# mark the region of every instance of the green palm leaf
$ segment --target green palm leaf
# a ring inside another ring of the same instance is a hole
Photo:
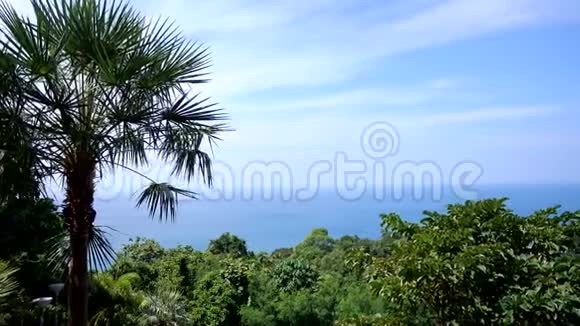
[[[187,310],[187,305],[181,293],[173,289],[157,289],[153,294],[147,294],[140,307],[141,315],[140,325],[188,325]]]
[[[93,226],[89,233],[88,255],[89,269],[96,272],[105,270],[114,262],[116,255],[112,245],[108,239],[109,233],[104,226]],[[63,232],[47,240],[49,245],[47,255],[51,268],[56,272],[63,272],[67,270],[72,256],[69,237],[69,233],[63,230]],[[115,230],[110,228],[108,229]]]
[[[139,196],[136,206],[139,207],[145,204],[152,216],[158,215],[159,220],[166,220],[169,218],[174,219],[176,209],[178,205],[178,197],[179,195],[195,199],[197,198],[197,194],[191,191],[177,188],[166,183],[151,183]]]
[[[9,265],[1,261],[0,262],[0,300],[5,297],[9,296],[16,291],[18,287],[18,282],[14,279],[14,275],[19,269],[11,267]]]

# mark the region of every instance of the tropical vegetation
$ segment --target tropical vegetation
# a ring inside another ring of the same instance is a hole
[[[227,233],[209,242],[207,250],[197,250],[189,246],[164,248],[153,239],[135,238],[119,250],[114,262],[106,270],[91,274],[89,297],[89,324],[94,325],[577,325],[580,321],[580,212],[559,212],[556,207],[540,210],[528,216],[519,216],[507,207],[505,199],[490,199],[449,205],[446,212],[425,212],[425,217],[418,223],[406,222],[394,213],[380,215],[382,236],[376,240],[350,236],[333,237],[323,228],[316,228],[295,246],[268,252],[252,252],[240,237]],[[42,253],[36,253],[33,262],[26,250],[35,251],[35,240],[28,244],[13,243],[14,250],[0,258],[4,261],[0,279],[1,302],[4,322],[9,325],[34,320],[37,316],[22,309],[34,296],[47,295],[46,284],[57,281],[60,276],[42,263]],[[41,280],[28,280],[26,269],[31,263],[39,275],[48,275]],[[37,222],[26,226],[44,233],[41,219],[31,219]],[[59,214],[42,199],[39,204],[53,214]],[[24,209],[20,218],[29,219],[30,209]],[[56,298],[63,305],[67,303],[63,298]],[[49,310],[45,318],[54,318]]]
[[[139,169],[154,161],[169,166],[172,176],[212,185],[210,147],[228,127],[222,123],[226,117],[213,103],[193,91],[195,84],[206,82],[209,53],[205,46],[187,41],[167,19],[147,19],[123,1],[77,0],[32,0],[34,17],[23,17],[4,1],[0,6],[0,291],[0,325],[35,325],[39,322],[57,325],[249,325],[580,325],[580,212],[560,212],[558,207],[545,208],[523,217],[507,207],[505,199],[489,199],[448,205],[446,212],[426,212],[419,222],[408,222],[393,212],[380,215],[381,236],[373,240],[352,235],[332,236],[326,228],[316,228],[296,245],[267,252],[253,252],[242,238],[227,232],[210,241],[206,250],[184,245],[166,249],[153,239],[135,238],[121,248],[113,248],[108,238],[113,230],[95,224],[97,213],[93,207],[96,184],[107,174],[121,169],[145,178],[150,184],[138,195],[137,206],[145,205],[151,216],[163,221],[174,220],[179,196],[195,198],[197,194],[142,174]],[[60,206],[50,199],[49,190],[62,189],[65,198]]]
[[[166,220],[174,217],[178,196],[195,197],[195,193],[143,175],[137,170],[153,159],[160,160],[172,168],[171,174],[189,181],[199,174],[201,180],[211,185],[211,158],[205,148],[218,139],[219,133],[226,128],[220,121],[225,119],[225,115],[210,102],[192,89],[195,84],[206,82],[209,53],[203,45],[187,41],[173,24],[163,19],[148,19],[123,1],[78,0],[66,1],[31,0],[34,17],[23,17],[4,1],[0,6],[0,147],[1,153],[0,201],[10,197],[35,198],[50,184],[60,184],[65,196],[62,214],[67,231],[70,253],[68,279],[70,318],[72,325],[85,325],[88,320],[89,262],[88,250],[97,214],[93,207],[95,185],[103,175],[120,169],[136,173],[151,182],[138,197],[137,206],[146,205],[152,215]]]

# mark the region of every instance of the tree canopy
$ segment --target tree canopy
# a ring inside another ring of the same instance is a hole
[[[374,240],[352,236],[332,237],[326,229],[315,229],[293,248],[249,255],[236,255],[240,250],[197,250],[189,246],[165,248],[153,239],[137,238],[126,244],[118,253],[116,261],[106,270],[92,275],[90,281],[89,321],[91,325],[298,325],[567,325],[576,325],[580,320],[580,235],[579,212],[559,212],[556,207],[539,210],[528,216],[520,216],[508,208],[503,198],[449,205],[446,212],[425,212],[425,217],[417,223],[407,222],[394,212],[380,215],[382,236]],[[38,295],[49,295],[45,284],[52,281],[50,277],[37,282],[27,277],[26,265],[31,264],[39,271],[46,269],[41,260],[29,263],[27,249],[36,252],[34,248],[6,240],[8,256],[0,260],[0,324],[32,323],[40,314],[29,302]],[[43,230],[43,220],[25,217],[31,212],[55,213],[47,202],[40,200],[36,206],[13,206],[15,216],[24,216],[29,230]],[[237,239],[226,243],[245,243],[238,236],[227,234],[217,239]],[[40,243],[52,232],[38,231],[39,237],[31,242]],[[7,232],[20,230],[19,223],[7,223]],[[50,325],[58,312],[50,310],[45,316]]]
[[[498,199],[450,205],[446,213],[426,212],[420,223],[405,222],[396,214],[381,215],[383,227],[399,237],[392,245],[390,256],[378,257],[359,251],[351,262],[355,266],[361,263],[365,269],[365,277],[370,283],[374,291],[390,303],[389,318],[401,324],[424,324],[430,322],[439,324],[564,325],[571,325],[580,322],[580,223],[580,212],[558,214],[557,207],[540,210],[527,217],[521,217],[505,206],[505,199]]]
[[[226,232],[216,239],[214,240],[210,240],[208,251],[214,254],[224,254],[231,255],[235,257],[240,257],[247,256],[249,253],[245,241],[236,236]]]

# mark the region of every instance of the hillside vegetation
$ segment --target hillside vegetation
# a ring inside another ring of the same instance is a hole
[[[189,246],[165,248],[152,239],[136,238],[122,248],[112,265],[104,271],[92,273],[89,306],[90,323],[96,325],[576,325],[580,323],[580,213],[559,213],[557,208],[542,209],[524,218],[509,210],[503,199],[491,199],[449,206],[445,213],[427,212],[419,223],[407,223],[394,213],[379,216],[383,235],[380,239],[365,239],[355,236],[331,237],[324,228],[315,229],[293,248],[280,248],[270,253],[250,251],[240,237],[227,233],[210,242],[206,251],[196,250]],[[43,237],[49,237],[54,224],[58,225],[60,217],[50,202],[40,201],[23,206],[2,208],[2,266],[19,269],[6,278],[18,282],[18,289],[0,297],[3,307],[2,319],[8,324],[35,319],[35,313],[27,310],[31,298],[46,292],[46,284],[59,278],[44,262],[46,256],[41,252]],[[38,236],[20,242],[8,236],[20,232]],[[47,318],[57,313],[51,310]]]

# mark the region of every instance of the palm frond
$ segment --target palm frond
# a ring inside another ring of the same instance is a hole
[[[103,141],[99,144],[103,155],[100,156],[103,163],[113,169],[131,164],[135,166],[145,166],[148,162],[145,135],[140,131],[125,127],[121,127],[120,130],[119,135],[115,137],[111,136],[104,137]]]
[[[14,279],[14,275],[19,269],[11,267],[9,265],[1,261],[0,262],[0,299],[8,296],[15,292],[18,287],[18,282]]]
[[[3,24],[2,33],[5,37],[2,43],[6,49],[30,75],[41,76],[46,76],[55,71],[58,63],[57,57],[63,44],[61,43],[61,47],[54,47],[53,34],[43,15],[38,15],[35,24],[28,19],[22,17],[9,5],[3,1],[0,6],[0,22]]]
[[[147,295],[143,301],[140,308],[141,314],[141,320],[140,324],[145,325],[187,325],[189,321],[186,315],[187,313],[187,306],[182,294],[176,290],[172,289],[159,288],[153,293]]]
[[[171,172],[171,175],[184,176],[189,183],[198,172],[204,182],[210,186],[212,185],[213,177],[211,167],[212,161],[210,155],[200,149],[201,141],[202,137],[197,137],[199,138],[192,141],[191,147],[179,148],[175,148],[171,151],[164,152],[162,155],[168,161],[173,161],[174,166]]]
[[[0,201],[11,198],[36,197],[43,192],[44,189],[41,180],[53,173],[50,164],[43,159],[42,154],[38,149],[33,146],[34,136],[34,132],[29,129],[22,112],[17,106],[13,106],[12,103],[6,103],[6,99],[2,99],[0,105]]]
[[[187,94],[184,94],[175,100],[170,107],[160,112],[161,119],[171,123],[195,126],[208,127],[201,122],[211,122],[223,120],[227,120],[227,115],[224,114],[222,109],[216,108],[217,103],[208,103],[209,98],[198,99],[199,93],[189,99]]]
[[[179,31],[170,23],[166,20],[157,19],[148,23],[140,46],[142,54],[151,59],[145,70],[140,75],[137,81],[137,85],[140,89],[147,90],[153,90],[157,92],[163,92],[169,88],[174,88],[175,85],[187,84],[204,83],[209,80],[205,77],[208,73],[204,71],[210,66],[209,53],[208,48],[199,43],[187,41]],[[184,88],[177,87],[181,90]]]
[[[142,279],[137,273],[131,272],[122,275],[115,279],[112,274],[108,273],[104,273],[98,274],[92,276],[92,281],[103,288],[112,293],[112,296],[121,297],[131,292],[136,284]]]
[[[131,272],[133,273],[127,273],[122,275],[117,278],[116,284],[119,289],[128,290],[132,289],[132,287],[140,281],[141,281],[141,277],[137,273]]]
[[[145,204],[151,217],[157,215],[160,221],[166,220],[170,218],[173,222],[175,215],[176,209],[178,205],[178,196],[182,196],[195,199],[198,195],[194,192],[178,188],[166,183],[158,183],[152,182],[149,186],[145,188],[139,196],[136,206],[139,207]]]
[[[93,271],[101,271],[108,268],[116,258],[116,254],[108,238],[109,234],[103,226],[93,226],[93,232],[89,234],[89,243],[88,247],[89,257],[89,269]]]
[[[61,38],[66,37],[67,41],[64,50],[69,56],[75,58],[78,65],[86,68],[90,62],[102,63],[102,57],[109,58],[119,55],[119,50],[129,48],[136,45],[144,28],[142,17],[125,1],[107,1],[103,2],[96,0],[53,1],[47,0],[33,0],[32,2],[37,18],[42,17],[49,24],[54,35]]]
[[[89,232],[88,254],[89,270],[97,272],[105,270],[114,262],[116,255],[112,245],[108,239],[109,233],[104,226],[92,226]],[[61,233],[47,240],[48,244],[48,248],[47,256],[49,264],[53,271],[58,272],[64,272],[68,267],[71,257],[70,237],[67,230],[63,230]]]

